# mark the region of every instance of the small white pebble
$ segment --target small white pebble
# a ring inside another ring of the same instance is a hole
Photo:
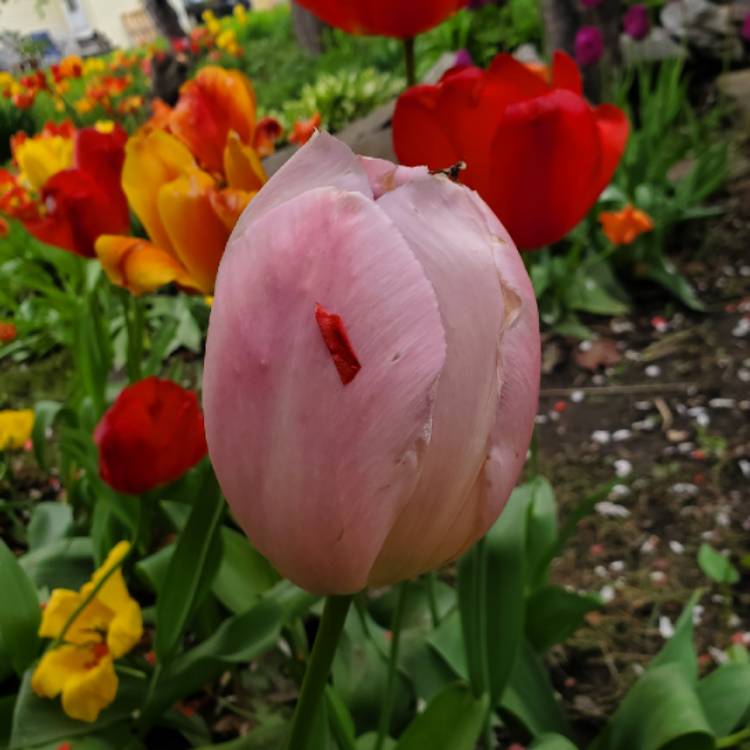
[[[612,572],[618,573],[624,571],[625,567],[625,562],[621,560],[617,560],[611,562],[609,567]]]
[[[695,419],[697,424],[702,427],[706,427],[710,425],[710,416],[706,413],[700,413]]]
[[[672,552],[676,554],[680,555],[684,553],[684,545],[679,542],[675,540],[669,541],[669,546]]]
[[[605,566],[601,565],[597,565],[594,569],[594,573],[599,576],[602,577],[606,577],[608,576],[608,572]]]
[[[634,430],[641,431],[653,431],[656,427],[658,423],[658,418],[652,415],[643,420],[638,421],[634,422],[631,426]]]
[[[732,335],[736,337],[743,337],[750,333],[750,318],[744,317],[740,319],[732,330]]]
[[[635,404],[635,408],[640,411],[649,411],[654,408],[652,402],[648,401],[637,401]]]
[[[634,673],[638,676],[642,675],[643,674],[645,670],[644,666],[640,664],[635,663],[631,665],[631,667]]]
[[[662,571],[651,571],[650,576],[652,582],[658,585],[661,585],[666,582],[667,578],[666,574]]]
[[[750,275],[750,266],[748,266],[744,265],[740,267],[739,272],[741,276],[745,277],[749,277]]]
[[[605,517],[614,518],[626,518],[630,515],[630,511],[622,505],[608,501],[601,501],[594,506],[597,513]]]
[[[730,526],[731,521],[729,513],[725,510],[721,510],[716,513],[715,520],[718,526],[726,528]]]
[[[658,537],[652,534],[641,546],[640,551],[645,554],[649,554],[653,553],[658,545],[659,541]]]
[[[592,342],[588,340],[585,340],[580,342],[578,348],[580,351],[585,352],[590,351],[592,347]]]
[[[698,494],[699,489],[695,484],[684,482],[674,483],[670,488],[671,492],[676,495],[686,497],[692,497]]]
[[[703,615],[705,611],[705,607],[701,605],[697,605],[693,608],[692,617],[694,625],[700,625],[702,621]]]
[[[691,442],[681,442],[677,447],[678,452],[682,454],[686,454],[691,452],[695,448],[695,444]]]
[[[629,496],[631,492],[630,488],[626,485],[617,483],[613,486],[608,496],[609,500],[616,501],[624,498]]]
[[[605,376],[601,374],[595,374],[592,378],[592,384],[599,386],[605,385],[607,381]]]
[[[658,365],[653,364],[646,367],[644,371],[647,377],[654,378],[658,378],[661,374],[661,369]]]
[[[738,465],[740,470],[745,478],[750,479],[750,461],[746,459],[738,459]]]
[[[670,619],[666,616],[660,616],[659,621],[658,629],[661,636],[666,640],[670,638],[674,635],[674,627]]]
[[[614,461],[615,475],[619,478],[624,478],[629,476],[632,472],[632,465],[629,460],[623,459],[618,459]],[[748,462],[748,470],[750,470],[750,462]]]
[[[540,414],[536,415],[535,420],[536,424],[546,424],[549,420],[548,416],[545,414]]]
[[[718,665],[722,665],[727,663],[729,659],[728,655],[725,652],[718,648],[713,646],[708,646],[708,652],[714,661]]]
[[[717,409],[734,409],[736,404],[735,399],[729,398],[714,398],[709,401],[709,407]]]
[[[637,351],[628,349],[624,354],[625,359],[633,362],[637,362],[641,361],[642,357],[641,353]]]
[[[728,626],[731,628],[737,628],[742,624],[742,620],[736,613],[732,613],[728,619]]]
[[[605,445],[609,444],[611,440],[611,436],[609,432],[604,430],[597,430],[592,433],[591,437],[592,441],[600,445]]]
[[[740,381],[745,383],[750,382],[750,369],[742,368],[737,371],[737,376]]]
[[[575,403],[579,403],[583,401],[585,397],[585,392],[581,390],[574,390],[570,395],[570,400]]]
[[[612,439],[616,442],[620,442],[628,439],[632,436],[632,432],[627,429],[620,429],[615,431],[612,435]]]
[[[613,318],[610,322],[610,327],[613,333],[620,334],[632,331],[634,328],[633,324],[627,320],[617,318]]]
[[[609,603],[615,598],[616,594],[614,587],[607,585],[602,588],[599,593],[602,600],[605,604]]]

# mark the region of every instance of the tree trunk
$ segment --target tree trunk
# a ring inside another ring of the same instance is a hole
[[[327,28],[326,24],[319,19],[314,15],[294,2],[291,3],[292,17],[294,30],[298,45],[305,51],[312,55],[316,56],[322,53],[323,49],[323,42],[322,38],[324,29]]]
[[[144,0],[144,6],[156,25],[159,33],[170,39],[184,37],[185,33],[178,16],[174,8],[168,0]]]

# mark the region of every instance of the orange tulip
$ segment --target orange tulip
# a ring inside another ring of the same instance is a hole
[[[289,140],[292,143],[296,143],[301,146],[308,142],[322,122],[320,113],[316,112],[312,117],[307,120],[301,120],[296,122],[293,127]]]
[[[199,167],[187,147],[173,135],[164,131],[145,129],[131,137],[127,145],[122,182],[129,204],[148,234],[151,242],[131,237],[108,235],[100,238],[96,245],[96,253],[111,281],[137,294],[154,291],[167,283],[175,283],[184,289],[207,294],[212,291],[216,273],[227,240],[237,218],[265,178],[259,163],[252,162],[254,152],[241,144],[232,147],[231,174],[240,183],[222,192],[216,179]],[[252,170],[254,165],[260,169],[260,174]]]
[[[653,221],[647,213],[629,204],[619,211],[608,212],[604,211],[599,214],[599,219],[604,233],[613,245],[630,245],[642,234],[653,230],[654,226]]]
[[[202,167],[212,172],[221,172],[229,134],[233,131],[237,134],[242,143],[252,147],[256,121],[256,110],[255,95],[250,81],[240,72],[207,65],[200,70],[196,77],[183,85],[179,100],[172,113],[169,124],[171,130],[196,156]]]

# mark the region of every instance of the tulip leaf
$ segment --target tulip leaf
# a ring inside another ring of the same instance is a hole
[[[567,738],[559,734],[546,733],[536,737],[532,743],[528,746],[528,750],[577,750],[576,746],[570,742]]]
[[[91,539],[87,537],[73,537],[59,540],[29,552],[22,556],[19,560],[20,565],[36,587],[47,587],[51,589],[58,587],[75,589],[80,587],[90,576],[93,570],[93,548]]]
[[[398,740],[395,750],[468,750],[473,750],[482,731],[489,707],[487,694],[477,699],[468,687],[462,684],[454,684],[434,698],[428,705],[424,712],[417,716]]]
[[[16,557],[4,542],[0,539],[0,592],[2,592],[2,605],[0,609],[0,635],[15,670],[20,676],[37,655],[39,648],[39,639],[37,632],[41,617],[39,601],[33,584]]]
[[[71,530],[73,522],[73,514],[70,506],[61,502],[40,502],[34,505],[27,530],[28,536],[28,546],[31,551],[65,538]]]
[[[599,608],[602,603],[598,596],[585,596],[574,593],[552,585],[539,588],[528,600],[526,606],[526,635],[533,646],[540,653],[568,638],[582,624],[584,616],[589,612]]]
[[[525,572],[524,551],[531,493],[520,487],[511,496],[504,511],[485,537],[463,558],[459,566],[459,605],[470,680],[476,695],[488,691],[492,706],[501,694],[511,674],[517,651],[523,635]]]
[[[164,667],[150,703],[143,709],[146,717],[157,717],[165,709],[218,677],[229,665],[246,663],[274,646],[278,639],[281,628],[287,618],[283,607],[270,599],[262,601],[243,613],[225,620],[212,636],[190,650],[178,655]]]
[[[193,506],[187,523],[179,538],[165,575],[162,589],[156,603],[156,624],[155,649],[158,661],[163,664],[169,661],[177,648],[190,616],[208,591],[220,564],[221,548],[220,522],[225,510],[224,502],[215,477],[212,472],[206,472],[202,492]]]
[[[195,750],[276,750],[283,746],[283,739],[288,729],[288,722],[278,720],[269,720],[252,730],[248,735],[236,739],[221,743],[200,746]]]
[[[549,553],[554,548],[558,533],[557,512],[554,490],[546,479],[542,477],[535,477],[534,479],[516,489],[516,492],[529,494],[529,509],[525,559],[527,574],[527,585],[532,591],[546,581],[548,565]]]
[[[695,686],[698,674],[698,662],[693,640],[694,627],[693,622],[693,611],[702,594],[701,590],[697,591],[689,599],[675,625],[674,633],[664,647],[650,662],[648,669],[653,669],[666,664],[674,664],[681,668],[686,678],[691,685]]]
[[[63,712],[59,700],[52,700],[38,697],[31,689],[31,669],[24,674],[14,709],[9,750],[23,750],[47,743],[59,743],[72,740],[104,730],[128,719],[141,700],[145,686],[144,680],[124,675],[120,676],[116,700],[103,710],[95,722],[87,723],[70,718]]]
[[[44,470],[48,470],[47,454],[46,447],[48,442],[47,432],[52,426],[60,413],[64,407],[60,402],[43,400],[36,403],[34,410],[34,424],[32,430],[32,442],[35,457],[40,467]]]
[[[591,750],[660,750],[678,747],[682,750],[713,750],[715,746],[714,736],[694,687],[685,677],[685,671],[679,663],[666,663],[654,668],[649,668],[633,686],[603,731],[591,746]]]
[[[271,564],[256,550],[245,536],[228,528],[221,528],[223,552],[220,566],[213,582],[212,590],[221,603],[234,613],[244,612],[259,595],[271,588],[279,579]]]
[[[511,715],[524,726],[531,735],[536,736],[546,733],[553,733],[566,735],[570,734],[570,728],[566,718],[558,702],[545,665],[528,642],[522,641],[510,679],[499,702],[501,711]]]
[[[698,563],[703,573],[709,578],[717,583],[733,585],[740,580],[740,575],[737,569],[725,555],[717,551],[707,544],[701,543],[698,553]]]
[[[729,663],[721,666],[698,682],[697,692],[707,719],[716,736],[721,737],[729,734],[746,723],[750,717],[750,664]]]

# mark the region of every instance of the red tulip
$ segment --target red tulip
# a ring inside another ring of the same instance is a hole
[[[99,449],[100,474],[103,480],[121,493],[140,494],[160,485],[174,481],[201,460],[207,452],[202,412],[196,395],[171,381],[150,377],[125,388],[101,419],[94,432],[94,439]]]
[[[448,72],[437,85],[420,85],[407,90],[398,101],[393,122],[394,147],[401,162],[407,165],[427,164],[431,169],[443,169],[463,160],[468,167],[461,174],[462,182],[478,191],[502,221],[520,250],[537,248],[559,240],[584,217],[613,176],[626,144],[629,126],[624,112],[609,103],[592,108],[582,96],[581,76],[573,60],[562,52],[556,52],[549,82],[507,54],[498,55],[486,71],[472,67]]]
[[[381,35],[402,38],[412,37],[439,24],[455,12],[467,5],[468,0],[377,0],[297,0],[300,4],[326,22],[350,33]]]
[[[94,244],[99,235],[127,232],[130,226],[128,205],[120,183],[120,177],[124,160],[124,146],[128,135],[118,126],[111,133],[105,133],[89,127],[76,133],[74,168],[59,171],[46,181],[40,192],[45,213],[24,223],[28,231],[42,241],[85,257],[95,257]]]

